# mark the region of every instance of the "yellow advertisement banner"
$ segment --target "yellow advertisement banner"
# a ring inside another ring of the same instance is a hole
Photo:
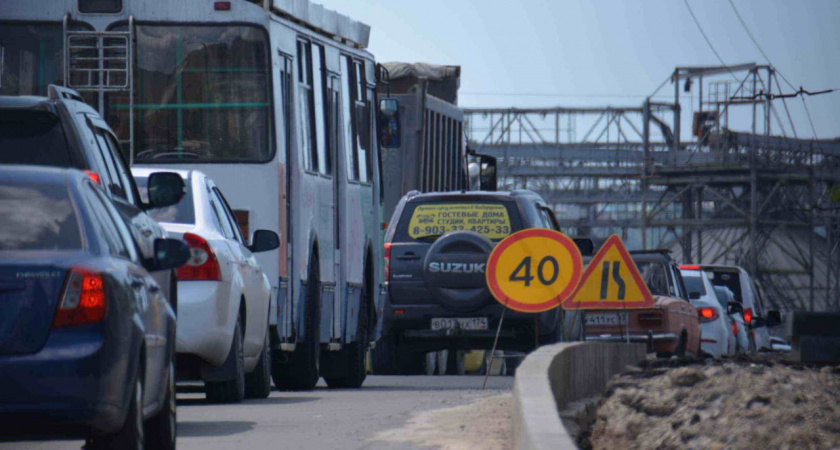
[[[442,235],[454,231],[468,230],[477,232],[492,240],[503,239],[512,232],[509,216],[506,207],[500,204],[476,203],[456,203],[454,204],[426,204],[417,206],[410,221],[408,231],[409,236],[414,239],[421,239],[425,237]]]

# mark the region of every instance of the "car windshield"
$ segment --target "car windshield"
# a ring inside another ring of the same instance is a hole
[[[63,129],[57,116],[47,111],[0,110],[0,164],[30,164],[66,167],[71,165],[69,150]]]
[[[167,207],[150,209],[148,212],[153,219],[159,222],[187,224],[195,224],[195,216],[193,198],[190,185],[187,181],[184,188],[185,194],[179,203]],[[148,202],[148,177],[135,176],[135,178],[141,198],[144,202]]]
[[[700,295],[701,297],[707,294],[703,280],[700,275],[694,275],[683,272],[682,274],[684,282],[689,293],[689,294],[696,293]]]
[[[720,304],[724,309],[727,309],[728,303],[734,301],[733,293],[728,288],[721,286],[715,286],[714,291],[715,289],[716,298]]]
[[[78,250],[83,248],[83,240],[74,204],[66,187],[59,185],[46,185],[4,181],[0,183],[0,224],[0,251],[63,250]]]
[[[513,202],[473,201],[445,202],[437,202],[411,202],[406,205],[395,236],[395,241],[432,241],[444,234],[455,231],[475,231],[494,241],[499,241],[518,229],[517,214]]]
[[[727,288],[732,293],[734,300],[740,303],[743,303],[743,299],[741,293],[741,285],[738,272],[727,270],[712,270],[714,271],[707,272],[713,285]]]

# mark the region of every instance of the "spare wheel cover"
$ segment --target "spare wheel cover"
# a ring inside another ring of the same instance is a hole
[[[474,309],[484,304],[491,296],[486,283],[486,270],[487,260],[495,245],[486,237],[473,231],[455,231],[440,237],[428,250],[423,267],[424,278],[429,290],[440,304],[448,309],[465,310]]]

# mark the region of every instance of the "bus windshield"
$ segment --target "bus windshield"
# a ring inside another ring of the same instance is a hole
[[[5,23],[0,23],[0,95],[8,95],[12,96],[27,95],[47,96],[49,84],[63,85],[63,35],[61,23]],[[89,25],[77,22],[69,22],[70,29],[75,31],[91,29]],[[88,93],[80,93],[90,103],[96,98]]]
[[[209,162],[213,161],[266,162],[274,156],[271,139],[269,82],[270,78],[269,47],[266,32],[258,27],[239,25],[209,26],[201,25],[139,25],[135,27],[136,41],[134,158],[136,162]],[[129,138],[129,104],[127,93],[110,93],[106,104],[108,120],[121,138]]]

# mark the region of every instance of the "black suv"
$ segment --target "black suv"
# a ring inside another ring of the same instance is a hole
[[[483,192],[408,193],[398,203],[385,237],[386,279],[388,283],[388,292],[384,315],[384,336],[374,349],[372,362],[374,373],[416,373],[421,370],[427,352],[491,348],[504,307],[493,298],[488,289],[485,274],[487,260],[496,244],[510,234],[528,228],[559,229],[555,216],[543,199],[533,191]],[[560,308],[537,314],[529,314],[506,311],[499,342],[499,349],[530,352],[539,343],[557,342],[562,332]]]
[[[95,110],[86,104],[76,91],[50,84],[47,97],[33,96],[0,96],[0,164],[21,164],[75,168],[85,171],[91,178],[102,186],[130,228],[143,258],[147,261],[154,260],[154,239],[167,237],[165,230],[145,212],[149,209],[168,206],[178,202],[183,195],[184,185],[182,178],[176,173],[155,173],[148,182],[149,204],[142,201],[134,179],[121,153],[119,142],[111,129]],[[152,273],[167,299],[176,307],[176,281],[173,269]]]

